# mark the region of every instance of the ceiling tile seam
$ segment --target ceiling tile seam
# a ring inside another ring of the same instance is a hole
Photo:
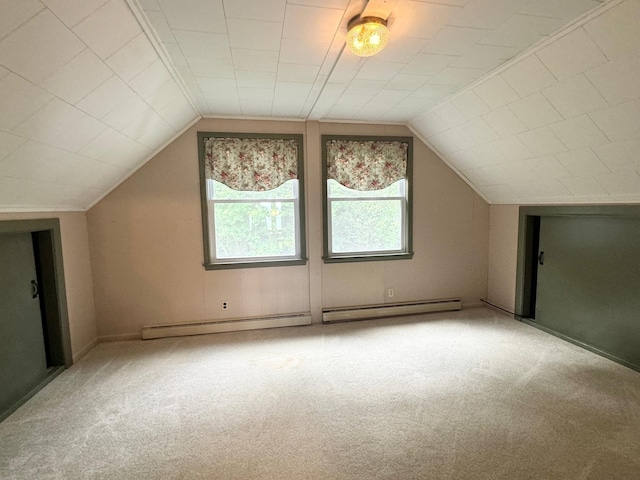
[[[592,42],[596,49],[602,54],[604,58],[606,58],[607,62],[610,62],[615,60],[615,55],[613,58],[609,58],[609,56],[602,49],[598,41],[594,38],[592,36],[587,28],[583,28],[584,33],[588,39]],[[583,27],[587,24],[585,22],[585,24],[581,26]],[[596,66],[597,67],[592,67],[594,68],[598,67]]]
[[[608,188],[599,181],[598,178],[601,175],[592,175],[591,177],[593,178],[597,185],[598,185],[610,196],[614,195],[615,193],[616,192],[611,192]],[[609,168],[609,173],[608,173],[604,175],[608,175],[615,174],[615,172],[612,172]],[[581,177],[576,177],[579,178]]]
[[[121,105],[121,104],[116,105],[101,117],[96,117],[77,106],[81,102],[97,90],[103,85],[114,77],[119,78],[126,86],[129,90],[131,94],[135,95],[148,105],[148,107],[161,116],[159,112],[129,86],[129,84],[107,64],[104,63],[105,67],[111,71],[112,75],[103,82],[99,84],[80,99],[74,104],[70,102],[44,87],[35,83],[10,69],[5,67],[9,71],[35,87],[51,95],[53,98],[37,110],[31,115],[14,127],[9,133],[24,137],[13,131],[18,127],[32,118],[56,99],[101,123],[106,128],[112,128],[117,131],[122,132],[129,124],[126,125],[120,130],[104,122],[104,118]],[[68,63],[72,61],[87,50],[93,52],[87,45],[87,48],[71,59]],[[55,147],[73,153],[78,153],[59,147]],[[47,142],[39,142],[51,146]],[[52,77],[50,75],[43,82]],[[52,76],[58,73],[54,72]],[[96,137],[93,137],[88,143]],[[133,137],[132,140],[137,141]]]
[[[510,48],[517,48],[512,45],[508,45],[495,43],[489,43],[481,41],[477,41],[475,45],[491,47]],[[542,40],[549,37],[549,36],[553,35],[553,31],[551,34],[537,34],[540,38],[538,41]]]
[[[299,110],[299,112],[296,118],[307,121],[308,117],[319,97],[326,83],[326,79],[320,90],[314,90],[315,84],[322,70],[322,64],[317,72],[313,82],[310,82],[312,86],[307,95]],[[281,62],[280,63],[280,58],[282,50],[282,42],[287,39],[284,34],[287,5],[294,5],[303,6],[296,4],[290,4],[289,2],[285,2],[285,6],[284,17],[282,22],[283,26],[282,34],[280,40],[280,47],[278,51],[276,73],[275,71],[276,79],[276,87],[277,85]],[[310,95],[317,93],[316,98],[312,107],[309,111],[305,113],[305,107],[309,101]],[[274,94],[272,98],[272,108],[271,113],[273,116],[273,106],[275,98],[275,86],[274,89]],[[328,50],[330,50],[334,40],[333,39]],[[296,65],[295,63],[291,63],[290,65]],[[290,63],[282,63],[284,65]],[[335,40],[335,33],[334,38]]]
[[[452,170],[484,200],[491,205],[493,204],[486,195],[482,192],[481,188],[473,183],[455,166],[450,162],[447,159],[442,153],[427,140],[414,128],[408,124],[407,127],[426,145]],[[498,183],[500,184],[484,185],[482,186],[491,186],[508,185],[504,183]],[[579,177],[571,174],[570,178],[579,178]],[[572,197],[576,196],[569,192]],[[500,167],[501,163],[495,166]],[[602,189],[608,192],[603,186]],[[484,142],[488,144],[493,142]],[[557,159],[554,154],[552,156]],[[596,183],[600,185],[600,181]],[[450,128],[446,130],[452,130]],[[484,168],[483,166],[478,168]]]
[[[49,144],[44,141],[38,140],[32,137],[26,137],[17,131],[18,128],[38,115],[43,110],[55,101],[56,99],[85,114],[87,113],[81,111],[81,110],[56,96],[52,94],[53,98],[45,103],[33,113],[21,121],[10,130],[0,129],[0,130],[9,134],[14,135],[32,142],[46,145],[50,147],[70,153],[77,154],[77,152],[75,152]],[[39,87],[28,80],[21,77],[25,81],[39,88]],[[0,163],[5,160],[0,158]],[[102,123],[98,118],[96,120]],[[105,129],[109,126],[105,125]],[[92,118],[96,118],[89,115]]]
[[[514,14],[515,15],[524,16],[529,17],[547,19],[552,19],[564,21],[562,17],[552,16],[541,15],[537,15],[529,13],[523,13],[519,11]],[[593,7],[596,8],[598,7]]]
[[[23,145],[25,145],[30,142],[36,144],[43,145],[52,149],[78,156],[83,159],[92,160],[99,160],[80,153],[78,153],[82,150],[90,143],[98,137],[103,133],[110,127],[104,124],[105,128],[90,139],[76,151],[73,151],[53,144],[48,141],[38,140],[31,137],[25,137],[14,132],[6,132],[13,135],[18,136],[27,140]],[[7,158],[18,150],[17,148],[14,152],[6,157],[0,160],[0,165]],[[65,133],[70,130],[66,128],[63,133]]]
[[[137,122],[138,122],[142,115],[138,115],[140,116],[135,117],[129,122],[125,124],[120,128],[116,128],[110,125],[106,124],[109,127],[113,129],[126,136],[137,143],[141,143],[138,140],[139,137],[135,138],[125,132],[126,130]],[[136,92],[134,92],[148,108],[156,114],[166,125],[171,130],[175,132],[176,129],[153,107],[147,102],[145,98],[140,97]],[[115,107],[112,111],[121,106],[123,102],[121,104]],[[158,90],[156,88],[152,94]],[[106,113],[105,117],[110,114]],[[162,84],[161,86],[157,88],[162,88]],[[142,144],[140,145],[147,146]]]
[[[29,22],[38,15],[44,10],[49,8],[46,5],[42,4],[42,8],[36,12],[31,16],[18,25],[12,30],[8,32],[4,35],[0,37],[0,42],[21,28],[27,23]],[[58,18],[57,15],[56,18]]]
[[[11,70],[7,69],[13,74],[37,88],[45,92],[53,97],[32,114],[16,125],[10,130],[0,129],[1,131],[45,145],[49,147],[86,158],[93,158],[79,153],[82,149],[106,130],[110,128],[124,135],[133,141],[143,146],[137,139],[130,136],[123,132],[128,126],[134,123],[137,119],[135,119],[120,129],[114,127],[104,122],[104,118],[121,105],[119,104],[99,118],[96,117],[84,111],[75,105],[43,88]],[[62,102],[70,107],[95,120],[103,125],[104,129],[93,137],[88,140],[85,144],[76,151],[71,150],[52,144],[47,141],[37,140],[31,137],[26,137],[15,131],[20,126],[37,116],[38,114],[55,100]],[[127,85],[130,91],[141,99],[144,103],[164,120],[171,129],[175,131],[157,111]],[[85,98],[114,76],[120,77],[114,73],[114,75],[98,86],[84,97]],[[83,100],[81,98],[78,103]]]
[[[183,128],[175,133],[171,138],[154,150],[148,155],[135,167],[128,171],[126,175],[109,188],[102,194],[88,205],[83,211],[87,211],[89,210],[112,192],[144,166],[152,159],[198,122],[203,117],[196,117]]]
[[[436,154],[441,161],[446,165],[459,177],[477,194],[488,204],[491,205],[492,204],[488,197],[475,185],[467,178],[449,161],[419,132],[411,125],[407,123],[406,127],[407,126],[414,135],[420,139],[432,152]]]
[[[72,32],[74,28],[87,19],[103,7],[110,0],[103,0],[98,6],[96,6],[90,11],[80,18],[75,20],[74,24],[69,24],[56,14],[49,6],[45,4],[45,8],[49,9],[53,15],[57,18]],[[44,0],[38,0],[41,2],[44,4]]]
[[[97,118],[81,109],[55,93],[26,77],[20,73],[13,70],[10,66],[2,64],[0,66],[34,87],[54,97],[39,109],[27,118],[28,119],[37,113],[43,108],[45,107],[55,99],[57,99],[101,122],[101,118]],[[83,44],[85,48],[79,52],[58,69],[42,80],[42,84],[58,73],[67,65],[88,50],[98,57],[105,67],[111,71],[112,75],[103,82],[98,85],[77,101],[76,103],[79,103],[105,83],[110,80],[114,76],[121,77],[103,60],[74,32],[70,30],[73,33],[77,40]],[[51,12],[56,18],[62,22],[53,12]],[[135,92],[126,84],[133,94]]]
[[[8,178],[36,182],[43,184],[58,185],[69,187],[88,188],[93,188],[84,184],[74,183],[68,183],[64,181],[51,181],[41,180],[33,176],[38,172],[32,172],[25,176],[13,176],[5,173],[2,178]],[[65,150],[42,142],[31,139],[23,145],[29,146],[38,145],[45,145],[54,150],[66,152],[81,158],[75,159],[74,167],[81,163],[84,159],[113,167],[116,165],[101,160]]]
[[[326,75],[321,87],[317,92],[315,100],[304,117],[305,120],[309,120],[314,113],[314,111],[337,65],[345,51],[346,43],[343,43],[336,57],[330,70]],[[342,17],[336,30],[327,52],[326,53],[322,63],[316,76],[316,80],[323,70],[323,67],[331,51],[331,48],[336,40],[341,27],[350,20],[346,18],[348,8],[345,8]],[[370,0],[366,0],[365,4],[362,8],[360,15],[366,10]],[[310,95],[314,92],[313,87],[307,96],[306,104],[309,100]],[[364,62],[360,62],[358,69],[362,68]],[[304,106],[301,113],[304,111]]]
[[[520,116],[510,107],[514,104],[530,96],[538,93],[545,97],[555,112],[560,116],[561,120],[560,120],[536,127],[532,128],[526,127],[529,129],[514,135],[517,136],[530,131],[545,127],[550,127],[569,120],[582,116],[586,116],[593,122],[595,126],[608,141],[610,143],[614,143],[611,139],[596,123],[591,116],[591,114],[596,112],[589,112],[566,117],[560,113],[545,94],[544,91],[552,87],[548,87],[540,91],[505,104],[501,107],[506,109],[519,120],[524,123]],[[552,133],[565,148],[569,151],[572,149],[567,145],[552,131]],[[483,118],[496,111],[494,110],[475,118]],[[448,127],[447,130],[464,125],[464,124],[455,125]],[[437,111],[432,112],[444,122],[440,115]],[[479,145],[491,143],[491,140],[477,144]],[[460,96],[457,95],[452,97],[454,100]],[[451,103],[455,108],[455,104],[452,99]],[[611,105],[607,103],[610,107],[615,105]],[[446,105],[448,102],[444,102]]]
[[[305,120],[309,120],[315,109],[328,83],[330,78],[334,71],[344,51],[346,44],[343,45],[337,55],[329,72],[325,76],[323,73],[324,78],[319,89],[314,90],[313,86],[315,86],[317,79],[321,76],[322,68],[328,56],[334,41],[335,41],[335,34],[333,39],[323,61],[319,68],[313,83],[312,89],[308,93],[300,113]],[[313,94],[315,97],[312,104],[305,114],[304,111],[308,102]]]
[[[81,50],[64,64],[54,71],[49,75],[41,80],[41,83],[37,83],[10,69],[10,67],[3,65],[3,67],[40,89],[45,91],[74,107],[77,108],[61,97],[40,85],[50,79],[61,71],[62,69],[79,56],[88,51],[95,55],[103,65],[115,75],[117,75],[115,71],[106,63],[106,59],[102,59],[85,41],[52,10],[45,6],[45,8],[41,10],[13,31],[12,34],[45,10],[47,10],[55,19],[59,21],[61,26],[72,34],[78,42],[82,44],[85,48]],[[102,7],[98,7],[91,13],[84,18],[86,19]],[[80,102],[84,97],[77,101]],[[90,91],[85,97],[91,93]]]
[[[591,77],[588,73],[593,70],[607,64],[609,64],[613,60],[609,60],[606,64],[603,64],[592,68],[581,73],[584,77],[589,85],[594,88],[596,92],[600,95],[606,104],[610,107],[617,105],[618,104],[614,104],[605,97],[600,89],[593,81]],[[547,88],[542,90],[548,90],[549,86]],[[619,104],[624,102],[618,102]],[[577,74],[574,76],[581,75]]]
[[[7,71],[36,88],[50,95],[52,98],[44,104],[37,110],[11,129],[12,130],[1,130],[24,138],[28,138],[13,131],[18,127],[35,116],[56,99],[101,123],[107,128],[113,128],[102,120],[120,105],[120,103],[99,118],[83,110],[76,105],[89,96],[107,82],[116,77],[123,81],[132,94],[137,96],[149,106],[149,108],[153,108],[141,97],[116,73],[106,63],[105,65],[113,74],[77,101],[76,104],[73,104],[42,86],[33,82],[19,73],[12,70],[9,67],[3,66]],[[87,49],[95,53],[88,46],[81,52],[70,60],[70,63]],[[73,153],[77,153],[65,149],[61,149]],[[55,72],[51,75],[54,75],[58,72]],[[51,77],[47,77],[44,81]],[[39,142],[45,144],[47,142]]]
[[[343,54],[346,47],[345,43],[341,48],[330,70],[327,75],[326,75],[321,87],[318,91],[315,99],[305,118],[305,119],[309,119],[313,114],[318,102],[322,95],[339,61]],[[307,97],[307,101],[309,98],[310,92]]]
[[[227,23],[228,19],[257,22],[262,20],[248,19],[240,19],[231,17],[227,17],[224,0],[222,3],[222,9],[225,20],[225,24],[229,46],[229,51],[234,68],[234,74],[233,79],[235,83],[238,96],[238,101],[240,116],[244,117],[243,112],[243,98],[240,94],[240,88],[252,88],[250,87],[241,87],[238,82],[237,72],[242,70],[235,70],[235,63],[233,53],[233,48],[231,44],[231,40],[230,29]],[[283,36],[282,34],[284,30],[284,17],[282,22],[271,21],[268,23],[277,23],[282,25],[282,30],[280,36],[280,47],[278,50],[278,63],[280,57],[281,47]],[[273,110],[273,106],[275,94],[275,80],[272,90],[269,111],[271,116]],[[275,73],[277,80],[277,74],[278,68]],[[286,4],[285,6],[285,18],[286,16]],[[264,50],[270,52],[274,52],[271,50]],[[202,91],[198,85],[198,89],[202,92]],[[264,88],[269,90],[269,87]],[[249,100],[245,100],[245,102]]]
[[[147,21],[142,9],[137,0],[125,0],[128,7],[135,17],[138,23],[141,27],[164,65],[167,69],[175,81],[185,97],[197,115],[202,119],[202,112],[192,95],[181,75],[174,65],[169,54],[164,47],[153,27]]]
[[[602,129],[591,116],[591,114],[596,112],[591,112],[585,114],[593,124],[598,131],[607,139],[608,143],[615,143],[615,140],[611,140],[613,139],[608,135]],[[599,158],[600,158],[595,152],[594,150],[594,154]],[[570,152],[572,150],[567,147]],[[624,102],[622,103],[626,103],[628,102]],[[607,108],[611,108],[613,107],[609,107]],[[571,118],[575,118],[577,117],[573,117]],[[561,139],[561,143],[563,143]],[[580,115],[576,116],[579,117]],[[590,147],[587,148],[591,148],[591,145]]]
[[[273,111],[275,96],[276,87],[278,82],[277,81],[280,63],[280,58],[282,50],[282,43],[284,39],[284,32],[286,16],[286,1],[285,4],[284,14],[281,22],[277,22],[282,24],[282,30],[281,30],[279,47],[277,53],[276,67],[274,83],[273,92],[271,96],[271,100],[270,115],[273,115]],[[232,61],[233,59],[233,50],[230,43],[230,48],[232,51]],[[226,10],[224,10],[224,1],[223,3],[223,9],[225,12],[225,19],[226,17]],[[240,102],[240,107],[242,112],[242,102]],[[235,69],[235,62],[234,64],[234,71]],[[237,78],[236,80],[236,86],[237,84]],[[235,77],[235,71],[234,74]]]
[[[516,63],[528,57],[561,38],[584,25],[593,19],[598,17],[605,13],[612,8],[627,0],[610,0],[585,13],[564,26],[559,30],[549,35],[544,37],[536,43],[474,81],[465,86],[464,88],[434,105],[428,110],[417,115],[410,120],[410,122],[420,115],[427,113],[451,101],[461,95],[473,89],[488,80],[498,75]]]

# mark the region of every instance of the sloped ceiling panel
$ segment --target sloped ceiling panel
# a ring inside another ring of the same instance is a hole
[[[196,118],[197,114],[161,60],[124,0],[2,0],[0,7],[0,208],[7,210],[34,209],[83,209],[127,176],[168,140]]]
[[[201,115],[401,123],[409,123],[490,200],[499,202],[539,198],[543,201],[574,200],[591,185],[588,198],[633,198],[634,176],[615,176],[637,150],[629,131],[636,116],[634,76],[638,62],[632,52],[621,53],[628,34],[606,34],[632,16],[639,0],[609,0],[622,14],[601,24],[582,25],[548,46],[547,54],[541,49],[460,96],[456,93],[598,5],[598,0],[23,0],[0,0],[0,210],[83,209],[100,198]],[[388,12],[392,41],[379,56],[362,60],[343,49],[346,26],[352,16],[377,9]],[[526,186],[521,162],[542,157],[530,179],[537,187]],[[585,169],[579,170],[577,152],[588,149]],[[608,153],[618,160],[602,160]],[[531,148],[541,142],[546,148]]]
[[[315,0],[138,0],[143,14],[205,116],[253,116],[323,120],[344,120],[406,123],[420,113],[430,109],[449,96],[599,4],[596,0]],[[362,59],[343,49],[348,20],[363,12],[388,16],[392,40],[385,50],[374,57]]]
[[[487,77],[432,111],[413,119],[412,124],[438,152],[492,203],[569,203],[640,202],[640,39],[640,0],[627,0],[620,2],[611,2],[521,58]]]

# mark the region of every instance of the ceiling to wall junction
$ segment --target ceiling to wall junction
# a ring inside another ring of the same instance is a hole
[[[0,33],[0,209],[85,209],[122,181],[194,121],[202,116],[398,123],[408,124],[480,193],[492,202],[537,201],[633,200],[637,195],[629,169],[640,153],[631,123],[636,117],[638,97],[635,85],[640,62],[630,46],[640,41],[630,24],[640,16],[638,0],[478,0],[133,0],[1,0]],[[343,49],[348,20],[362,12],[388,17],[391,42],[380,55],[363,60]],[[545,45],[519,56],[542,41]]]

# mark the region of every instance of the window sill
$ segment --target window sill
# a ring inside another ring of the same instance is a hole
[[[305,259],[278,260],[268,261],[262,260],[253,262],[249,261],[221,263],[212,263],[204,264],[205,270],[237,269],[246,268],[276,267],[287,266],[306,265],[308,259],[304,258]]]
[[[360,255],[338,256],[327,256],[323,257],[324,263],[339,263],[362,262],[378,261],[397,260],[407,260],[413,258],[413,252],[408,253],[386,254],[365,255],[367,254]]]

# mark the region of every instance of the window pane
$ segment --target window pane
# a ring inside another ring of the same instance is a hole
[[[214,204],[215,232],[216,258],[244,258],[290,256],[296,256],[296,235],[294,202],[231,203]]]
[[[349,201],[333,200],[331,204],[331,219],[332,253],[398,251],[402,249],[402,206],[400,200],[373,200],[367,201],[353,200]]]
[[[404,196],[404,189],[405,179],[399,180],[388,187],[380,190],[366,191],[360,191],[348,188],[340,184],[336,180],[330,179],[328,181],[328,198],[343,197],[355,198],[358,197],[364,198],[371,197],[393,197]]]
[[[240,191],[234,190],[221,183],[211,179],[207,179],[208,192],[210,192],[209,199],[223,200],[234,199],[246,199],[250,200],[273,199],[291,199],[295,198],[295,187],[298,180],[293,179],[286,182],[275,189],[267,191]]]

